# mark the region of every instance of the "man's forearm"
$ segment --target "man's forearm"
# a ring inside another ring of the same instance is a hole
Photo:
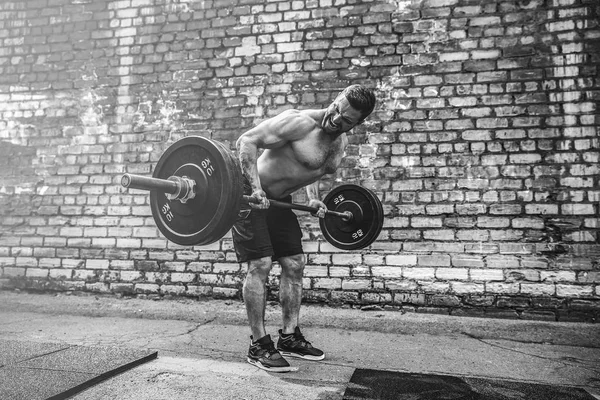
[[[258,151],[257,147],[241,140],[238,144],[238,150],[239,158],[243,175],[247,178],[253,190],[259,189],[261,188],[260,179],[258,175],[257,166]]]
[[[311,200],[320,200],[319,189],[319,181],[318,181],[306,186],[306,191],[309,202]]]

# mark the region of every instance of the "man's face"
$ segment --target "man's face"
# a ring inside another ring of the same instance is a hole
[[[342,95],[337,98],[328,108],[322,123],[324,131],[331,134],[339,134],[347,132],[357,125],[361,121],[362,113],[351,106],[345,96]]]

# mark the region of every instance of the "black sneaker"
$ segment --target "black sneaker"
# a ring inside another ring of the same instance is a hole
[[[282,333],[282,330],[279,330],[279,339],[277,344],[277,348],[282,355],[300,358],[308,360],[319,361],[325,358],[324,352],[312,346],[311,343],[306,340],[297,326],[293,334],[286,335]]]
[[[267,371],[278,372],[287,372],[295,370],[281,355],[275,348],[273,341],[271,339],[270,335],[267,335],[255,342],[251,341],[251,344],[249,348],[247,359],[248,363]]]

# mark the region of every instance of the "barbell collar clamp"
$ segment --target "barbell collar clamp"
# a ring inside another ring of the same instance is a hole
[[[183,204],[196,197],[196,184],[194,180],[189,178],[186,176],[172,176],[167,179],[162,179],[126,173],[121,177],[121,185],[126,188],[130,188],[144,190],[163,192],[169,200],[178,200]]]
[[[172,176],[167,179],[174,182],[177,184],[177,191],[174,193],[165,193],[166,196],[170,201],[177,200],[184,204],[189,200],[195,198],[196,194],[196,182],[192,179],[186,176],[178,177],[180,176]]]

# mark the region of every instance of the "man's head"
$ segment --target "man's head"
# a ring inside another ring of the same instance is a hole
[[[331,133],[335,133],[339,134],[350,130],[364,121],[371,113],[375,106],[375,96],[371,90],[361,85],[351,85],[342,91],[327,109],[323,121],[323,129]]]
[[[341,92],[337,97],[345,97],[353,108],[361,112],[362,116],[359,123],[362,123],[372,112],[375,106],[376,100],[373,91],[361,85],[356,84],[348,87]]]

